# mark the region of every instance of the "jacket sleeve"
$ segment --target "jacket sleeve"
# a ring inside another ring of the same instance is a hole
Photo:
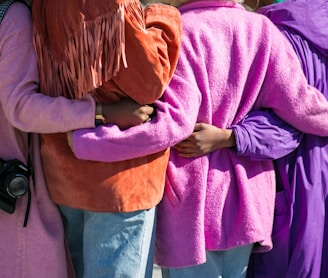
[[[30,12],[26,5],[17,2],[12,4],[7,13],[0,26],[0,32],[1,36],[0,43],[1,54],[0,59],[0,104],[7,119],[14,127],[23,131],[30,132],[44,133],[65,132],[78,128],[94,127],[95,102],[89,95],[84,99],[80,101],[69,100],[63,97],[54,98],[38,93],[38,85],[39,79],[37,62],[34,50],[32,35],[32,25]]]
[[[83,129],[74,131],[73,136],[73,146],[75,156],[80,159],[109,162],[131,159],[155,153],[174,145],[189,136],[193,131],[197,118],[202,96],[195,79],[191,78],[187,79],[184,74],[186,68],[190,68],[189,64],[191,60],[179,58],[177,65],[171,80],[162,97],[155,102],[156,110],[156,115],[151,121],[125,130],[121,130],[115,125],[100,126],[95,129]]]
[[[231,126],[234,132],[236,140],[236,153],[241,156],[245,156],[252,160],[278,159],[288,154],[297,148],[303,136],[301,132],[289,125],[278,117],[270,110],[261,110],[249,113],[247,117],[242,121],[239,124]]]
[[[270,108],[281,118],[294,127],[305,133],[321,136],[328,136],[328,103],[322,93],[315,88],[309,85],[307,80],[304,74],[298,58],[289,42],[274,25],[262,33],[266,36],[269,47],[269,57],[263,83],[261,87],[261,91],[257,100],[257,107]],[[272,24],[268,18],[268,26]]]
[[[179,91],[179,97],[176,91],[170,87],[180,78],[175,74],[170,85],[161,99],[155,102],[156,108],[156,115],[151,121],[125,130],[121,130],[115,125],[100,126],[94,129],[85,129],[75,130],[73,134],[73,144],[75,156],[80,159],[109,162],[131,159],[148,155],[164,150],[186,138],[192,133],[197,117],[197,113],[198,109],[193,108],[199,106],[200,100],[197,94],[190,93],[192,89]]]
[[[125,15],[125,50],[127,67],[121,66],[119,72],[111,79],[120,90],[136,101],[141,104],[149,104],[160,98],[172,77],[174,71],[177,64],[182,33],[181,26],[181,19],[179,11],[174,7],[163,4],[151,4],[144,9],[144,18],[145,26],[140,26],[140,21],[133,18],[137,15],[132,15],[126,12]]]

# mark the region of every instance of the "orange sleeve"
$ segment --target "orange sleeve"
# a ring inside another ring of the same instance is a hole
[[[182,34],[180,13],[177,9],[171,6],[163,4],[151,4],[144,9],[144,18],[145,26],[141,26],[138,20],[126,11],[125,14],[125,48],[127,67],[124,67],[123,62],[117,75],[113,77],[111,81],[127,95],[139,103],[143,104],[152,103],[161,96],[171,79],[177,64]]]

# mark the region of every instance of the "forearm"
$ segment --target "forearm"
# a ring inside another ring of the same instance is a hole
[[[294,127],[305,133],[321,136],[328,136],[328,103],[322,93],[309,85],[303,72],[299,60],[290,44],[278,30],[273,27],[272,32],[270,56],[264,82],[261,87],[261,91],[257,101],[258,107],[263,107],[270,108],[282,119]]]
[[[21,130],[26,132],[45,133],[50,133],[65,132],[77,129],[93,127],[95,126],[95,103],[91,96],[79,101],[70,100],[63,97],[52,98],[35,92],[24,97],[18,102],[14,109],[8,109],[10,110],[7,116],[12,124],[12,125]]]
[[[172,89],[168,89],[161,100],[156,102],[157,114],[150,122],[130,128],[126,130],[121,130],[116,126],[110,125],[93,129],[75,130],[73,137],[73,147],[76,157],[81,159],[110,162],[111,161],[123,160],[143,156],[163,150],[179,142],[187,137],[192,133],[197,117],[197,109],[192,109],[194,106],[189,105],[188,100],[196,106],[199,105],[199,98],[197,94],[191,90],[182,90],[178,96]]]
[[[1,27],[7,32],[2,32],[1,45],[0,87],[1,105],[3,111],[8,121],[16,128],[28,132],[49,133],[60,132],[64,132],[78,128],[94,127],[94,123],[95,105],[93,99],[89,98],[82,101],[75,101],[62,98],[52,98],[44,95],[38,92],[39,73],[32,38],[32,26],[29,9],[26,6],[17,4],[14,11],[9,9]],[[15,24],[11,23],[15,19]]]
[[[234,132],[236,140],[236,147],[234,148],[238,155],[250,157],[250,159],[277,159],[286,155],[294,150],[299,144],[304,134],[294,128],[281,119],[270,110],[263,110],[261,111],[256,111],[252,112],[240,123],[231,127]]]

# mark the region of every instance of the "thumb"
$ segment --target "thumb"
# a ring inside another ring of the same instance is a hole
[[[194,132],[195,130],[196,132],[204,129],[204,124],[202,123],[196,123],[194,128]]]

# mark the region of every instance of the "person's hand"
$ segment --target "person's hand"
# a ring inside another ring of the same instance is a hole
[[[197,157],[207,154],[221,148],[231,147],[235,146],[235,139],[233,131],[230,129],[222,129],[212,125],[203,123],[197,123],[195,126],[194,131],[188,138],[174,146],[173,148],[180,153],[180,156],[188,158]]]
[[[107,123],[114,124],[118,126],[122,129],[128,128],[132,126],[138,125],[150,120],[154,112],[154,107],[147,105],[141,105],[130,99],[124,99],[118,102],[110,104],[103,104],[103,115],[105,118]]]
[[[67,138],[68,144],[73,152],[73,131],[69,132],[67,132]]]

